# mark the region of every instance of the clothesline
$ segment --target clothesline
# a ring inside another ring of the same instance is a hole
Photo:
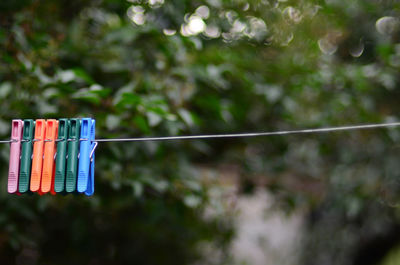
[[[173,136],[126,138],[95,138],[95,120],[90,118],[81,119],[62,119],[58,121],[54,119],[39,119],[35,122],[31,119],[22,121],[21,119],[12,121],[11,140],[2,140],[0,143],[10,143],[10,155],[7,192],[21,194],[29,192],[36,192],[42,195],[50,192],[54,195],[63,192],[70,193],[79,192],[90,196],[94,194],[95,150],[100,142],[128,142],[182,140],[202,139],[238,138],[298,134],[323,133],[331,132],[394,127],[400,126],[400,122],[343,126],[308,129],[242,133]]]
[[[96,139],[93,141],[98,143],[103,142],[131,142],[154,141],[160,141],[183,140],[206,139],[233,138],[246,138],[250,137],[273,136],[282,135],[301,134],[305,134],[322,133],[342,131],[360,130],[382,128],[396,127],[400,126],[400,122],[395,122],[391,123],[369,124],[358,125],[340,126],[335,127],[315,128],[310,129],[288,130],[280,131],[258,132],[243,133],[223,134],[194,135],[174,136],[148,137],[124,138],[104,138]],[[10,143],[15,140],[0,140],[0,144],[3,143]],[[86,139],[78,139],[81,140],[88,140]],[[59,141],[60,139],[54,140]]]

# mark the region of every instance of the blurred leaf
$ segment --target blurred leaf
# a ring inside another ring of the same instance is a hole
[[[12,84],[9,82],[5,82],[0,84],[0,98],[4,98],[8,96],[12,89]]]
[[[150,131],[150,129],[148,125],[146,120],[141,116],[135,116],[133,122],[134,120],[135,125],[143,132],[146,134],[148,134]]]
[[[186,206],[193,208],[199,206],[201,202],[201,198],[200,198],[197,196],[191,195],[189,195],[184,197],[184,202]]]
[[[108,129],[109,130],[113,130],[119,127],[121,120],[119,116],[114,115],[110,114],[111,115],[107,115],[106,120],[106,125]]]

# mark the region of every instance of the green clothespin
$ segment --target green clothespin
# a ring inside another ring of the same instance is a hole
[[[59,119],[58,132],[57,152],[56,159],[54,190],[58,193],[61,193],[65,191],[65,182],[66,170],[67,158],[66,160],[67,154],[67,143],[69,131],[69,124],[68,119]]]
[[[33,143],[35,123],[33,119],[25,119],[23,126],[23,134],[21,152],[20,169],[19,182],[18,189],[19,193],[25,193],[29,191],[30,177],[31,173],[32,155]]]
[[[80,119],[69,119],[69,130],[67,144],[67,152],[68,156],[67,160],[66,177],[66,183],[65,188],[66,192],[70,193],[76,191],[77,179],[78,164],[78,160],[80,132]]]

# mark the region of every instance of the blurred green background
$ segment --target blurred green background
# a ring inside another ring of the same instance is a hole
[[[0,139],[9,139],[11,118],[42,118],[91,117],[96,118],[97,138],[156,136],[277,130],[396,121],[399,113],[400,25],[400,3],[390,0],[231,0],[79,0],[2,0],[0,7]],[[226,189],[233,189],[235,198],[250,196],[261,189],[269,194],[275,210],[284,213],[287,218],[300,212],[304,219],[303,233],[297,248],[296,265],[400,264],[400,212],[397,207],[400,193],[400,131],[395,128],[314,135],[237,139],[128,143],[101,143],[96,152],[96,191],[94,196],[15,196],[6,193],[9,146],[1,144],[0,235],[0,264],[253,264],[236,260],[231,248],[237,234],[235,203],[226,196]],[[236,172],[234,180],[220,171]]]

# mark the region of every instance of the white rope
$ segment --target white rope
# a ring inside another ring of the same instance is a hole
[[[324,133],[330,132],[341,131],[359,130],[366,129],[382,128],[395,127],[400,126],[400,122],[395,122],[393,123],[372,124],[358,125],[344,126],[323,128],[292,130],[281,131],[263,132],[244,133],[228,134],[221,134],[199,135],[175,136],[151,137],[125,138],[115,138],[95,139],[95,142],[128,142],[151,141],[158,141],[181,140],[204,139],[231,138],[257,137],[264,136],[282,135],[299,134]]]

